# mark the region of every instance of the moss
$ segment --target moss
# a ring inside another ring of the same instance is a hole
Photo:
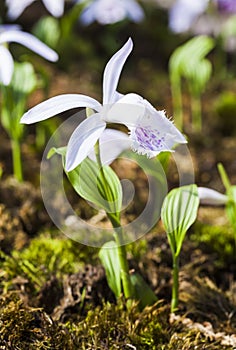
[[[75,340],[76,348],[83,350],[108,349],[124,349],[128,348],[139,349],[145,349],[149,350],[154,349],[158,349],[157,344],[163,344],[168,342],[168,329],[167,329],[169,309],[160,305],[146,308],[140,313],[137,305],[133,305],[131,309],[127,311],[122,300],[119,300],[117,305],[108,303],[89,311],[86,318],[78,324],[71,326],[76,336]]]
[[[34,350],[41,349],[39,350],[53,349],[68,350],[73,349],[72,339],[68,331],[65,327],[54,322],[40,309],[26,308],[23,303],[15,293],[0,297],[0,341],[1,349],[12,350]]]
[[[194,226],[192,232],[189,236],[191,240],[201,245],[201,249],[207,253],[216,253],[217,255],[218,264],[225,266],[229,266],[229,263],[235,262],[235,246],[233,233],[229,227],[208,225],[197,222]]]
[[[160,303],[146,308],[141,313],[135,303],[128,312],[122,299],[117,304],[105,303],[101,306],[89,311],[86,317],[75,323],[62,324],[53,320],[41,309],[26,307],[23,302],[15,292],[0,296],[0,345],[1,349],[12,350],[44,350],[48,349],[59,350],[108,350],[122,349],[149,350],[194,350],[198,349],[225,350],[229,350],[233,347],[221,345],[221,339],[212,339],[198,329],[191,328],[184,322],[185,318],[177,316],[173,323],[169,321],[169,307]]]
[[[134,242],[127,245],[126,248],[128,254],[130,254],[135,261],[139,262],[142,257],[147,253],[148,247],[148,243],[146,239],[139,239]]]
[[[0,283],[6,291],[10,287],[16,277],[20,276],[27,280],[27,286],[31,291],[33,293],[37,292],[44,284],[48,280],[53,276],[61,279],[63,275],[77,272],[79,268],[87,261],[94,264],[97,260],[97,250],[89,247],[84,246],[66,238],[51,238],[50,234],[44,234],[30,241],[30,245],[21,251],[13,251],[11,255],[9,256],[2,253],[2,261],[0,261],[0,268],[4,271],[2,279]]]

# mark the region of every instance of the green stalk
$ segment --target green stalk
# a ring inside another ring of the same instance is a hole
[[[172,95],[173,113],[176,127],[181,131],[183,130],[183,112],[182,97],[181,84],[181,80],[173,76],[171,79],[171,87]]]
[[[120,219],[118,217],[114,218],[114,217],[107,213],[108,218],[111,222],[114,229],[114,236],[117,246],[119,261],[121,272],[121,277],[124,294],[125,298],[128,300],[135,299],[135,295],[134,288],[131,282],[127,257],[126,248],[123,241],[123,230],[120,223]]]
[[[196,132],[201,132],[202,128],[202,112],[201,101],[200,96],[195,93],[191,93],[191,102],[192,118],[192,122],[193,130]]]
[[[171,308],[171,312],[175,312],[176,311],[178,307],[179,293],[179,256],[173,255],[173,263],[172,276],[173,278],[172,293]]]
[[[120,268],[121,272],[121,278],[124,295],[127,300],[127,306],[129,306],[131,301],[135,296],[134,288],[131,282],[127,257],[126,248],[124,244],[123,237],[123,230],[121,226],[120,219],[120,213],[106,213],[114,229],[114,238],[116,242],[117,246],[119,261]],[[95,151],[97,162],[100,168],[103,179],[103,182],[105,187],[105,191],[107,195],[107,198],[113,198],[110,187],[108,186],[101,161],[99,143],[97,142],[95,146]]]
[[[23,176],[21,158],[21,153],[19,140],[15,139],[12,139],[11,141],[12,149],[13,167],[13,171],[14,175],[19,182],[22,182],[23,180]]]

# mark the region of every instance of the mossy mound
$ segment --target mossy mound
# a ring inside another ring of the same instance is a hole
[[[209,324],[202,324],[195,322],[188,318],[176,315],[170,315],[169,307],[160,302],[141,311],[135,303],[128,311],[122,298],[115,304],[107,302],[100,306],[90,310],[85,317],[81,317],[79,321],[73,323],[69,321],[65,324],[53,320],[41,309],[26,306],[16,293],[11,293],[7,295],[2,295],[0,299],[0,348],[6,350],[44,350],[48,349],[71,350],[113,350],[117,349],[152,350],[194,350],[198,349],[225,350],[234,350],[235,336],[226,336],[222,333],[215,332]]]
[[[0,301],[0,348],[3,350],[39,350],[54,349],[52,350],[61,349],[74,349],[71,336],[68,330],[61,324],[52,321],[52,319],[41,309],[31,308],[24,306],[23,302],[19,298],[16,293],[9,293],[11,294],[1,296]]]

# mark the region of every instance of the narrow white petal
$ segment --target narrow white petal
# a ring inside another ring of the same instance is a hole
[[[84,107],[88,107],[98,111],[101,107],[100,103],[94,99],[90,97],[85,95],[75,94],[62,94],[64,95],[59,95],[51,98],[37,105],[24,114],[20,122],[26,124],[30,124],[41,121],[47,119],[67,110],[74,108]]]
[[[58,17],[62,16],[64,11],[64,0],[43,0],[45,6],[48,10],[53,16]]]
[[[112,163],[122,152],[130,148],[131,146],[131,141],[129,137],[126,133],[116,130],[107,128],[104,131],[99,139],[100,151],[101,160],[103,165],[108,165]],[[96,159],[94,148],[89,154],[89,158],[95,161]]]
[[[208,205],[224,205],[227,203],[228,199],[229,198],[225,195],[220,193],[215,190],[203,187],[198,187],[198,193],[200,201],[201,204]]]
[[[27,6],[28,7],[34,0],[6,0],[6,4],[8,8],[8,10],[7,14],[8,18],[12,19],[13,20],[20,16]]]
[[[9,85],[10,82],[13,74],[14,66],[14,62],[9,50],[2,45],[0,45],[0,82],[1,82],[5,85]]]
[[[77,167],[87,156],[90,152],[103,132],[106,126],[105,122],[101,120],[99,113],[96,113],[83,121],[75,130],[72,134],[68,142],[66,158],[66,163],[65,167],[66,171],[70,171]]]
[[[31,34],[17,30],[11,30],[7,31],[4,31],[4,32],[0,34],[0,44],[7,42],[16,42],[21,44],[35,52],[50,61],[55,61],[59,58],[58,57],[57,53]]]
[[[117,52],[114,54],[107,64],[104,71],[103,82],[103,102],[104,106],[106,104],[113,103],[113,97],[117,88],[118,83],[121,72],[125,62],[127,59],[133,47],[133,43],[131,38],[129,38],[125,45]]]

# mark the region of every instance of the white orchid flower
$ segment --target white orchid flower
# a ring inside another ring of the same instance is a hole
[[[83,161],[89,154],[105,130],[107,123],[120,123],[126,125],[130,132],[131,148],[139,153],[144,154],[150,157],[158,154],[162,151],[171,151],[171,148],[177,143],[186,143],[186,140],[173,124],[165,117],[164,112],[155,110],[153,106],[137,94],[128,94],[124,96],[116,92],[118,82],[123,66],[133,47],[132,39],[129,39],[126,43],[109,61],[105,67],[103,81],[103,104],[88,96],[79,94],[71,94],[59,95],[41,103],[33,108],[23,115],[21,122],[28,124],[44,120],[66,110],[78,107],[89,107],[97,112],[82,121],[72,134],[68,144],[66,158],[66,170],[71,171]]]
[[[12,20],[16,19],[18,17],[22,14],[26,7],[27,7],[36,0],[6,0],[6,4],[8,8],[7,16]],[[64,9],[64,0],[43,0],[43,2],[48,11],[55,17],[59,17],[63,15]]]
[[[181,33],[189,30],[199,16],[203,13],[204,13],[208,6],[209,0],[199,0],[195,1],[185,0],[177,0],[170,9],[169,14],[169,26],[172,31],[176,33]]]
[[[9,85],[11,80],[14,68],[14,61],[11,54],[6,45],[11,42],[15,42],[21,44],[35,52],[50,61],[57,61],[58,57],[57,53],[31,34],[21,31],[18,26],[13,25],[9,25],[5,26],[3,24],[0,28],[0,81],[5,85]]]
[[[80,19],[84,25],[88,25],[95,21],[105,25],[115,23],[120,21],[126,18],[128,18],[135,22],[139,22],[143,20],[144,16],[144,12],[141,6],[134,0],[94,0],[85,7],[81,14]],[[77,3],[86,3],[86,0],[76,0]]]
[[[220,205],[224,205],[228,202],[228,198],[226,195],[222,194],[215,190],[203,187],[198,187],[198,193],[200,201],[201,204],[206,205],[210,205],[215,206]]]

